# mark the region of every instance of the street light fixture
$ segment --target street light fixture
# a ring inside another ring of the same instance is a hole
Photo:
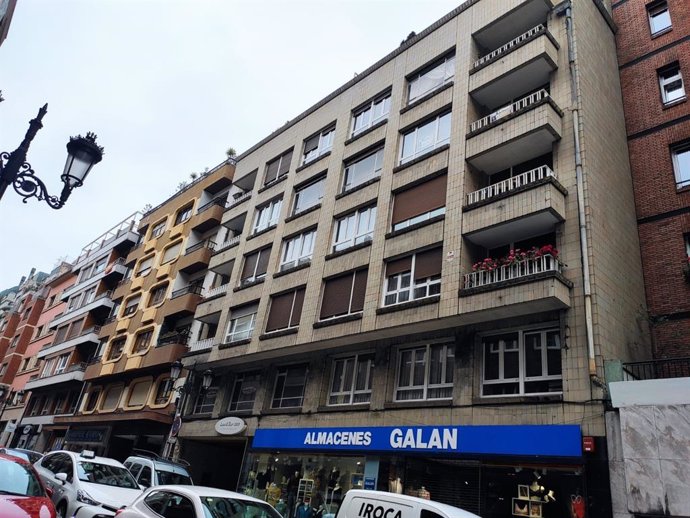
[[[46,186],[41,179],[36,176],[31,166],[26,160],[29,147],[38,130],[42,128],[42,118],[47,112],[47,103],[39,111],[37,117],[30,121],[29,128],[22,142],[16,150],[11,153],[5,152],[0,153],[0,200],[8,186],[12,185],[15,191],[23,198],[25,204],[30,197],[35,197],[39,200],[44,200],[52,209],[59,209],[63,207],[73,189],[82,185],[93,166],[102,160],[103,148],[96,143],[96,135],[90,132],[85,136],[71,137],[67,145],[68,154],[61,180],[65,184],[59,197],[48,194]]]
[[[177,360],[171,364],[170,377],[173,385],[179,378],[184,367],[180,360]],[[201,390],[205,392],[209,389],[213,381],[213,373],[209,368],[202,373]],[[192,377],[187,377],[184,385],[175,389],[173,389],[181,393],[191,392]],[[198,373],[193,368],[189,370],[194,374]]]

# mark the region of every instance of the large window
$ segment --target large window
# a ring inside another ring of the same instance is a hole
[[[361,403],[369,403],[371,396],[371,390],[374,360],[374,354],[364,354],[345,358],[335,359],[333,365],[328,403],[330,405],[347,405]]]
[[[316,230],[312,229],[289,239],[284,240],[280,268],[281,271],[298,266],[298,265],[310,262],[313,253]]]
[[[152,227],[150,236],[152,239],[155,238],[159,237],[164,232],[166,225],[166,220],[163,220],[156,224]]]
[[[299,288],[287,293],[272,296],[266,327],[266,332],[297,327],[300,321],[302,308],[304,300],[305,288]]]
[[[180,224],[186,221],[190,218],[192,214],[193,204],[190,204],[178,210],[176,215],[174,225]]]
[[[296,408],[302,406],[307,374],[308,369],[306,365],[299,365],[280,368],[277,373],[271,406],[273,408]]]
[[[352,160],[346,163],[344,173],[344,178],[342,191],[345,192],[372,179],[380,177],[383,160],[383,147],[363,157]]]
[[[302,160],[302,164],[305,164],[319,157],[332,149],[333,142],[335,134],[335,127],[332,126],[312,136],[304,141],[304,148]]]
[[[292,210],[292,215],[298,214],[320,203],[324,195],[325,177],[323,177],[305,186],[298,188],[295,193],[294,204]]]
[[[266,164],[266,169],[265,173],[264,184],[269,184],[286,175],[289,171],[293,151],[291,149]]]
[[[654,34],[667,30],[672,26],[668,5],[666,1],[661,1],[650,4],[647,8],[651,33]]]
[[[106,359],[109,360],[113,360],[118,358],[122,355],[126,341],[126,338],[119,338],[112,341]]]
[[[351,135],[354,136],[371,127],[381,121],[386,119],[390,111],[391,97],[391,93],[389,92],[375,98],[365,105],[353,111],[352,128]]]
[[[207,413],[212,413],[218,393],[218,386],[211,386],[206,391],[199,389],[194,403],[193,412],[194,414]]]
[[[324,320],[337,317],[362,312],[364,304],[368,272],[367,268],[326,280],[324,288],[320,314],[320,319]]]
[[[84,411],[89,412],[94,411],[96,407],[102,391],[102,387],[93,387],[87,395],[86,402],[84,406]]]
[[[452,397],[454,365],[454,344],[431,344],[424,346],[401,350],[398,355],[399,359],[395,397],[396,401],[419,400],[448,399]]]
[[[129,316],[135,313],[138,307],[141,298],[140,294],[127,299],[123,313],[123,317]]]
[[[101,410],[113,410],[117,408],[119,404],[124,389],[124,385],[115,385],[107,388],[101,403]]]
[[[154,259],[154,256],[150,256],[140,261],[137,267],[136,272],[136,277],[147,275],[151,270]]]
[[[152,288],[149,299],[149,306],[153,306],[160,303],[164,300],[168,287],[168,283],[164,283],[164,284],[156,286],[157,287]]]
[[[376,220],[376,206],[370,206],[359,209],[336,220],[334,234],[333,252],[341,251],[362,243],[368,242],[372,240],[374,228]]]
[[[164,249],[162,258],[160,264],[162,265],[172,261],[177,257],[180,251],[182,245],[182,241],[178,241],[176,244],[171,245]]]
[[[386,276],[383,302],[385,306],[426,298],[440,293],[440,286],[442,259],[442,248],[435,248],[386,263]]]
[[[395,194],[392,219],[392,231],[400,230],[425,221],[445,213],[447,175],[443,175]]]
[[[271,248],[267,247],[260,250],[255,251],[246,255],[244,261],[243,269],[241,273],[240,280],[241,285],[245,285],[264,278],[266,274]]]
[[[455,66],[455,56],[451,55],[443,58],[429,67],[409,79],[408,96],[408,103],[411,103],[430,92],[451,81],[454,76]]]
[[[228,407],[228,411],[251,411],[254,405],[256,394],[260,387],[262,382],[260,373],[243,373],[237,375],[234,381],[231,398]]]
[[[677,187],[684,187],[690,185],[690,142],[689,142],[672,148],[672,158]]]
[[[449,142],[450,137],[451,113],[448,112],[420,125],[403,135],[400,157],[400,163],[402,164],[412,160]]]
[[[666,67],[658,72],[662,99],[665,105],[685,98],[685,93],[683,81],[679,64],[677,63]]]
[[[482,337],[483,358],[482,375],[482,396],[535,395],[562,392],[561,344],[559,331],[555,329],[546,329],[542,330],[519,331]]]
[[[134,353],[139,353],[147,350],[151,343],[152,338],[153,334],[153,330],[147,330],[137,334],[135,339],[134,348]]]
[[[258,305],[256,303],[231,309],[230,320],[225,340],[226,344],[251,338],[255,325]]]
[[[282,199],[276,199],[256,208],[255,216],[252,233],[257,233],[270,227],[277,224],[279,218],[282,205]]]

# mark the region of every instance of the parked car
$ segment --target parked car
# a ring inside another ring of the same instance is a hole
[[[90,450],[79,453],[68,451],[56,451],[48,454],[34,465],[44,483],[53,491],[52,498],[59,518],[100,518],[114,516],[118,509],[133,502],[143,492],[129,471],[119,462],[113,459],[102,457],[97,457]]]
[[[191,518],[283,518],[271,505],[262,500],[241,494],[220,489],[201,486],[168,485],[149,488],[128,507],[115,513],[118,518]]]
[[[53,504],[49,496],[49,492],[42,483],[39,476],[29,462],[20,458],[0,453],[0,516],[4,518],[56,518],[56,512]]]
[[[456,507],[434,501],[421,498],[380,491],[366,490],[350,490],[346,494],[335,518],[418,518],[425,515],[438,518],[480,518],[479,516]]]
[[[189,464],[183,461],[177,462],[163,458],[154,453],[141,450],[136,450],[137,455],[128,457],[123,464],[133,475],[139,485],[146,487],[162,485],[194,485],[188,470]]]
[[[28,461],[33,464],[42,458],[44,455],[36,451],[19,448],[0,448],[0,453],[3,453],[16,456]]]

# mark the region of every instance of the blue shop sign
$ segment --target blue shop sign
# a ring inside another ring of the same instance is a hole
[[[509,455],[532,456],[582,457],[580,427],[576,425],[516,425],[512,426],[488,425],[472,426],[431,426],[312,428],[257,429],[251,447],[259,449],[263,448],[316,451],[451,453],[470,455]]]

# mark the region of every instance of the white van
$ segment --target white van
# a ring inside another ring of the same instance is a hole
[[[480,518],[479,516],[455,507],[430,500],[387,492],[368,490],[358,490],[354,489],[347,492],[335,518]]]

